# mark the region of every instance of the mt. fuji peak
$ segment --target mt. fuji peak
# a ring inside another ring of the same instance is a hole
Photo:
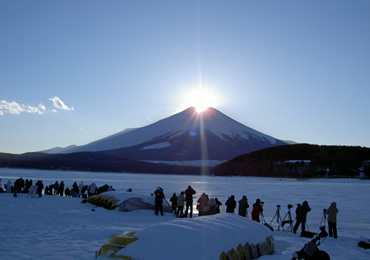
[[[287,144],[284,142],[259,132],[244,125],[232,119],[214,108],[209,108],[205,111],[201,113],[197,112],[193,106],[179,113],[144,127],[133,129],[127,129],[123,131],[83,146],[73,147],[64,151],[64,153],[80,152],[85,151],[102,152],[128,159],[139,160],[174,161],[193,160],[229,160],[239,155],[258,150],[264,148]]]

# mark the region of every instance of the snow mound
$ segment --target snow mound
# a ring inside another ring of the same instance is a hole
[[[107,191],[109,192],[104,192],[100,194],[89,197],[86,201],[91,204],[108,209],[114,209],[118,208],[122,211],[129,211],[145,209],[151,210],[155,210],[155,196],[151,195],[145,195],[137,193],[130,192],[116,191]],[[172,212],[172,209],[166,199],[163,199],[163,210],[166,212]]]
[[[222,213],[217,215],[192,218],[178,219],[149,226],[135,233],[136,241],[127,245],[125,248],[117,252],[116,256],[129,257],[129,259],[152,259],[153,256],[160,256],[161,259],[220,259],[222,254],[226,255],[232,251],[236,251],[247,244],[251,245],[250,249],[259,247],[269,241],[270,245],[268,252],[270,255],[273,251],[273,239],[271,230],[261,224],[234,214]],[[255,249],[260,251],[262,249]]]

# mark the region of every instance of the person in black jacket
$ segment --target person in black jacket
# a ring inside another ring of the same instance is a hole
[[[309,206],[307,201],[304,201],[302,205],[301,206],[297,206],[296,213],[296,223],[293,229],[293,231],[295,234],[297,230],[300,224],[301,224],[301,231],[304,232],[305,230],[307,214],[311,209]]]
[[[165,197],[163,191],[164,190],[160,187],[156,187],[158,188],[154,191],[155,199],[155,215],[158,215],[158,211],[160,211],[160,212],[163,217],[163,200]]]
[[[216,210],[216,214],[219,213],[220,213],[220,206],[223,204],[217,199],[219,198],[215,198],[215,200],[217,205]]]
[[[190,218],[192,218],[193,208],[193,198],[192,196],[197,192],[189,185],[187,189],[185,191],[186,208],[185,213],[185,217],[187,217],[188,211],[190,207]]]
[[[172,209],[174,214],[177,215],[177,207],[178,207],[177,203],[178,197],[177,199],[176,193],[173,193],[172,197],[170,199]]]
[[[248,200],[246,196],[244,195],[240,201],[239,199],[239,208],[238,213],[240,216],[247,217],[248,215],[247,216],[248,212],[247,214],[247,208],[249,208]]]
[[[37,192],[40,198],[41,198],[42,194],[42,189],[43,191],[44,186],[41,180],[38,180],[36,183],[37,188]]]
[[[236,202],[234,196],[235,195],[231,195],[228,199],[225,204],[226,206],[226,212],[229,213],[234,213],[234,211],[236,207]]]

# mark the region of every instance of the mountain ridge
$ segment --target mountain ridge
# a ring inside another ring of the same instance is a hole
[[[228,160],[238,155],[268,147],[281,145],[285,145],[288,143],[257,131],[238,122],[214,108],[210,107],[205,111],[201,113],[196,112],[195,107],[191,107],[181,112],[160,120],[150,125],[134,129],[130,128],[117,133],[82,146],[73,147],[64,151],[59,149],[59,153],[88,152],[103,152],[124,158],[136,160],[159,160],[163,161],[184,160]]]

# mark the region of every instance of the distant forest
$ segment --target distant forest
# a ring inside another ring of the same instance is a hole
[[[131,160],[100,152],[85,152],[66,154],[27,153],[19,155],[0,153],[0,168],[28,168],[50,170],[85,171],[108,172],[122,172],[168,174],[196,175],[237,176],[282,177],[306,178],[333,177],[360,177],[370,178],[370,148],[347,146],[324,146],[305,144],[297,144],[293,145],[287,145],[268,148],[242,155],[214,167],[207,168],[184,166],[171,165],[162,163],[150,163],[142,161]]]
[[[333,177],[359,177],[362,173],[365,178],[370,178],[370,148],[349,146],[324,146],[305,144],[298,144],[294,145],[290,145],[268,148],[239,156],[231,160],[217,166],[214,171],[217,176],[253,176],[276,177],[299,177],[304,178]]]

